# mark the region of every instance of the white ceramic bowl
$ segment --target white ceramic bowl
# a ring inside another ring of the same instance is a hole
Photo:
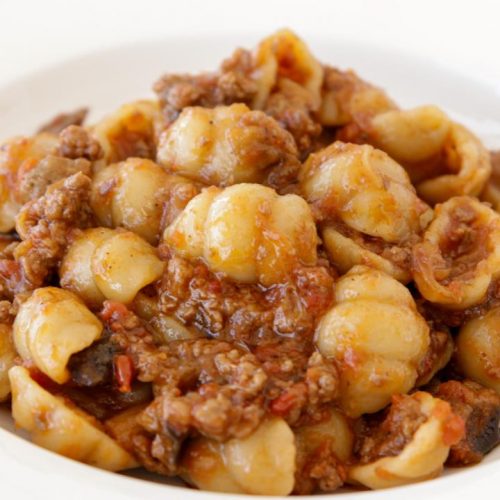
[[[238,36],[175,39],[123,47],[92,54],[36,73],[0,90],[0,139],[19,134],[29,134],[59,111],[68,111],[83,105],[91,107],[90,122],[126,102],[151,95],[151,84],[164,72],[200,71],[213,68],[237,46],[253,46],[260,37]],[[387,48],[353,44],[329,38],[307,38],[306,42],[321,61],[343,68],[353,68],[364,78],[384,88],[402,106],[436,104],[480,135],[488,147],[500,149],[500,96],[493,88],[433,65],[419,58]],[[21,433],[15,431],[7,407],[0,405],[0,498],[72,499],[105,498],[109,500],[167,498],[174,500],[206,500],[245,498],[238,495],[223,495],[187,489],[178,482],[166,480],[140,471],[122,475],[101,471],[56,455],[30,444]],[[438,497],[442,499],[472,498],[472,494],[500,491],[500,447],[477,466],[465,469],[449,470],[440,478],[422,483],[380,492],[361,492],[349,490],[338,493],[350,500],[415,499]]]

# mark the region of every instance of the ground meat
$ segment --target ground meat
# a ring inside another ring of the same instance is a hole
[[[75,125],[79,126],[82,125],[88,113],[88,108],[80,108],[72,112],[66,113],[62,113],[57,115],[51,120],[47,123],[43,125],[38,129],[38,133],[46,132],[54,134],[58,134],[59,133],[68,126]]]
[[[278,343],[258,347],[254,352],[269,376],[266,388],[266,395],[270,413],[283,418],[291,425],[305,425],[320,421],[324,416],[326,405],[335,401],[339,390],[339,377],[337,369],[333,361],[324,358],[317,350],[306,356],[307,348],[292,341],[283,341]]]
[[[155,435],[152,448],[152,455],[158,459],[174,473],[177,466],[177,453],[183,440],[190,435],[202,434],[213,439],[224,440],[234,437],[243,437],[251,433],[258,425],[264,416],[265,410],[263,403],[262,390],[267,378],[254,356],[238,349],[229,343],[211,340],[196,340],[192,341],[173,341],[160,352],[168,358],[162,371],[161,378],[165,381],[166,374],[170,380],[162,385],[161,392],[139,418],[140,424],[150,433]]]
[[[95,161],[103,157],[103,151],[98,141],[83,127],[75,125],[71,125],[71,126],[64,128],[59,135],[60,142],[59,153],[64,157],[72,159],[84,158],[90,161]]]
[[[22,289],[32,289],[42,286],[47,278],[55,271],[67,247],[71,230],[78,228],[84,228],[90,225],[92,214],[89,204],[91,179],[81,173],[77,173],[50,186],[44,196],[28,203],[22,208],[18,216],[17,228],[22,240],[15,250],[14,255],[22,277],[19,283]]]
[[[378,414],[364,416],[358,423],[354,451],[358,461],[362,464],[370,463],[384,457],[397,456],[411,440],[418,429],[426,419],[420,408],[420,403],[409,395],[394,395],[389,409]]]
[[[451,447],[447,461],[447,465],[466,465],[480,462],[487,453],[500,443],[500,397],[495,391],[485,388],[478,384],[470,381],[459,382],[453,380],[441,384],[434,390],[435,396],[449,402],[454,413],[460,416],[465,422],[465,434],[461,441]]]
[[[173,475],[177,474],[177,458],[183,442],[188,436],[202,434],[214,439],[224,440],[236,436],[246,436],[258,426],[265,412],[262,390],[267,378],[253,355],[226,342],[201,339],[203,340],[175,341],[155,349],[143,341],[142,346],[128,346],[133,356],[138,379],[154,383],[156,398],[138,417],[138,422],[142,428],[139,455],[144,456],[144,446],[148,447],[150,458],[144,465],[153,465],[164,474]]]
[[[485,243],[491,230],[489,226],[481,223],[477,214],[473,207],[464,202],[461,206],[456,208],[449,214],[449,221],[439,242],[440,250],[444,260],[445,268],[443,271],[443,277],[438,281],[446,285],[456,279],[466,280],[475,275],[477,265],[488,256],[488,247]]]
[[[302,450],[299,445],[297,451],[294,493],[300,495],[310,494],[319,489],[325,492],[333,492],[343,485],[347,477],[347,470],[343,463],[338,458],[333,450],[333,444],[330,439],[327,439],[312,452],[307,453]]]
[[[7,300],[0,300],[0,324],[12,324],[15,318],[15,312],[13,306],[11,302]]]
[[[352,71],[344,71],[328,66],[324,66],[323,94],[333,94],[337,109],[337,124],[341,126],[336,130],[336,139],[345,142],[364,144],[368,142],[372,119],[376,114],[396,108],[394,104],[382,90],[364,81]]]
[[[47,187],[78,172],[80,172],[88,176],[91,172],[91,166],[90,162],[84,159],[79,159],[73,160],[57,156],[49,155],[27,169],[22,170],[18,173],[17,194],[18,199],[23,203],[39,198],[45,194]]]
[[[154,84],[154,90],[158,96],[165,116],[168,122],[172,122],[185,107],[192,106],[214,107],[218,105],[231,104],[237,102],[249,103],[257,90],[256,82],[250,77],[253,70],[252,57],[250,52],[239,48],[231,57],[223,62],[218,72],[214,73],[205,73],[198,75],[184,75],[167,74]]]
[[[262,181],[279,192],[283,192],[289,184],[296,183],[301,164],[298,158],[298,151],[294,138],[282,128],[278,122],[261,111],[244,112],[237,120],[237,125],[241,132],[241,136],[238,145],[238,156],[244,164],[257,166],[266,172],[266,178]]]
[[[154,133],[150,130],[137,131],[123,123],[120,127],[115,130],[110,131],[107,135],[107,139],[110,147],[107,159],[110,163],[120,162],[132,157],[137,158],[144,158],[154,160],[156,157],[156,141]]]
[[[327,266],[298,268],[287,283],[273,286],[265,290],[257,285],[243,285],[221,278],[210,272],[203,263],[193,264],[179,257],[168,257],[167,269],[158,287],[161,311],[166,314],[174,314],[180,321],[188,326],[192,325],[209,336],[223,340],[235,340],[251,346],[280,337],[311,338],[318,319],[328,308],[332,300],[333,278]]]
[[[284,79],[280,83],[276,91],[270,95],[264,111],[274,118],[286,129],[293,135],[301,154],[302,159],[305,159],[311,151],[313,144],[321,133],[322,129],[320,124],[313,119],[313,105],[310,94],[308,91],[298,84],[292,81]]]
[[[235,437],[244,437],[253,431],[267,414],[280,415],[293,425],[321,420],[327,407],[336,399],[338,392],[338,375],[334,363],[314,351],[311,342],[303,346],[297,340],[282,340],[266,346],[259,346],[252,353],[235,343],[214,339],[176,340],[164,345],[157,345],[145,324],[122,304],[106,302],[100,317],[111,334],[110,339],[133,362],[134,378],[145,383],[152,383],[155,397],[153,402],[136,418],[141,430],[127,448],[139,446],[137,453],[144,465],[171,476],[177,472],[177,458],[185,439],[201,435],[222,441]]]

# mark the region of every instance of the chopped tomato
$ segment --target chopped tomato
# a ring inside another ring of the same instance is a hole
[[[134,368],[133,363],[130,357],[121,353],[120,355],[115,356],[113,363],[114,367],[114,375],[116,380],[118,384],[118,388],[120,392],[131,392],[131,384],[134,374]]]

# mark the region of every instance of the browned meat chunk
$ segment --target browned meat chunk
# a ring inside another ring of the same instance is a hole
[[[296,341],[283,341],[257,349],[253,353],[229,342],[213,339],[179,340],[158,346],[140,319],[119,303],[106,302],[101,317],[111,332],[111,339],[131,361],[133,374],[139,381],[153,384],[155,399],[137,418],[138,428],[136,439],[132,439],[133,449],[138,442],[136,453],[147,467],[171,476],[177,472],[177,458],[185,438],[201,435],[222,441],[235,437],[243,437],[251,433],[259,424],[266,414],[280,415],[293,425],[322,419],[324,407],[334,401],[338,392],[338,375],[335,366],[316,352],[304,353]]]
[[[282,340],[272,343],[264,344],[255,348],[254,353],[269,377],[266,387],[266,396],[270,413],[285,419],[292,425],[304,425],[323,419],[322,409],[324,405],[335,400],[338,393],[338,373],[334,364],[317,352],[312,350],[312,346],[292,340]]]
[[[80,108],[72,112],[66,113],[61,113],[57,115],[52,119],[48,122],[40,127],[37,132],[40,133],[45,132],[55,134],[59,134],[62,130],[71,125],[82,125],[88,113],[88,108]]]
[[[459,443],[451,447],[447,465],[466,465],[480,462],[487,453],[500,443],[500,396],[495,392],[471,381],[460,382],[456,381],[449,381],[439,385],[435,391],[436,396],[449,402],[454,412],[465,420],[465,435]]]
[[[223,62],[218,73],[206,73],[198,75],[178,74],[167,74],[154,84],[154,89],[160,100],[166,119],[170,122],[176,119],[182,109],[189,106],[213,107],[217,105],[230,104],[237,102],[249,103],[258,89],[250,74],[253,69],[251,52],[239,48],[231,57]]]
[[[328,268],[322,266],[297,269],[290,281],[285,284],[271,287],[268,291],[254,285],[242,285],[220,278],[211,272],[202,263],[194,265],[183,259],[173,256],[168,263],[167,269],[159,286],[160,308],[165,314],[175,314],[180,321],[188,325],[192,325],[211,336],[223,340],[235,340],[251,345],[259,344],[266,340],[273,340],[277,335],[300,338],[312,338],[317,319],[324,313],[331,303],[333,287],[333,278]]]
[[[347,471],[345,466],[338,458],[333,450],[331,440],[327,439],[312,452],[302,456],[299,447],[297,461],[297,468],[295,476],[295,480],[294,493],[301,495],[309,494],[318,489],[325,492],[333,492],[343,485],[347,476]]]
[[[124,410],[149,403],[153,397],[151,385],[137,382],[132,386],[130,391],[124,392],[112,385],[103,386],[88,388],[75,388],[67,386],[63,387],[61,392],[66,397],[70,398],[71,401],[88,413],[100,420],[104,420],[111,417]]]
[[[426,420],[426,416],[422,413],[418,400],[406,395],[395,395],[392,399],[392,403],[387,411],[378,414],[365,416],[360,422],[355,444],[355,453],[360,464],[370,463],[384,457],[397,456],[411,440],[419,427]]]
[[[61,156],[72,159],[84,158],[90,161],[94,161],[100,159],[103,155],[103,151],[98,141],[83,127],[75,125],[72,125],[63,129],[59,135],[60,141],[59,151]]]
[[[19,172],[18,177],[17,193],[19,200],[23,203],[36,199],[44,195],[48,186],[62,179],[64,179],[78,172],[81,172],[86,175],[90,175],[90,162],[84,159],[71,160],[63,157],[49,155],[28,169],[24,169]]]
[[[78,228],[84,228],[90,225],[92,213],[89,204],[90,187],[91,183],[89,178],[80,172],[50,186],[44,196],[36,200],[26,203],[17,217],[17,229],[22,241],[15,250],[14,254],[16,261],[20,266],[25,289],[32,289],[43,285],[45,281],[56,269],[66,249],[71,230]]]
[[[292,134],[304,159],[311,150],[312,146],[321,133],[322,129],[319,123],[316,122],[313,117],[313,104],[310,93],[301,86],[289,80],[283,80],[280,85],[277,91],[271,94],[266,105],[265,111],[274,118],[286,129]]]

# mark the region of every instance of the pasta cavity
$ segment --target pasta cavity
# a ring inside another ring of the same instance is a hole
[[[142,100],[123,105],[116,111],[103,119],[92,128],[92,133],[99,143],[104,153],[104,158],[107,163],[113,163],[125,160],[130,157],[137,157],[154,159],[156,153],[157,137],[163,127],[162,116],[157,102],[153,101]]]
[[[394,396],[390,409],[382,423],[370,429],[370,433],[357,444],[360,463],[350,468],[348,474],[349,482],[362,485],[372,489],[379,489],[406,484],[434,477],[441,472],[451,446],[459,442],[464,433],[464,420],[453,413],[449,404],[424,392],[417,392],[410,396]]]
[[[500,271],[500,216],[486,205],[471,197],[456,197],[436,207],[434,218],[424,234],[423,241],[413,247],[412,258],[413,277],[420,292],[428,301],[450,309],[464,309],[478,304],[485,300],[491,283],[498,278]]]

